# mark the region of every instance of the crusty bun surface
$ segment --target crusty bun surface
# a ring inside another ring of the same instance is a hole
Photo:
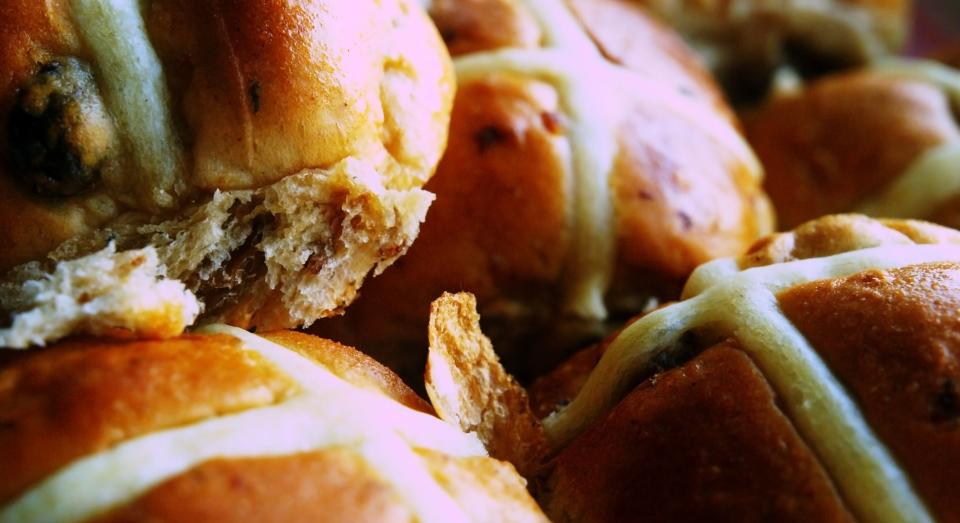
[[[874,220],[858,215],[829,216],[761,241],[743,258],[714,261],[697,269],[687,283],[683,300],[639,318],[601,345],[581,355],[532,387],[533,410],[543,413],[560,409],[544,421],[545,433],[558,454],[543,471],[544,500],[549,515],[600,520],[653,504],[664,510],[650,512],[666,519],[722,509],[741,511],[748,520],[770,513],[789,520],[845,520],[850,514],[868,521],[956,520],[960,515],[955,495],[960,463],[955,384],[960,378],[960,326],[955,315],[960,302],[960,232],[923,222]],[[660,470],[664,480],[644,489],[633,479],[638,471]],[[678,477],[687,477],[689,488],[665,488]]]
[[[31,261],[37,270],[52,272],[57,262],[93,255],[114,244],[117,251],[156,249],[160,277],[179,280],[204,303],[203,319],[270,328],[308,324],[349,304],[367,274],[384,269],[413,242],[432,196],[422,190],[445,146],[454,83],[448,57],[436,30],[419,7],[409,0],[330,2],[325,0],[212,2],[170,0],[99,2],[39,2],[7,0],[0,9],[0,77],[0,244],[0,272]],[[0,296],[0,308],[8,314],[30,299],[7,291]],[[18,268],[7,280],[17,284],[24,270]]]
[[[0,462],[5,464],[0,484],[0,521],[546,521],[511,465],[487,457],[479,440],[433,417],[431,408],[385,368],[355,350],[329,341],[285,330],[258,336],[223,325],[206,332],[159,341],[113,341],[80,337],[23,353],[6,352],[0,361],[0,444]]]
[[[540,498],[545,510],[556,521],[600,522],[605,521],[854,521],[824,469],[776,404],[776,397],[756,365],[729,340],[707,350],[689,362],[642,383],[595,425],[559,452],[549,467]]]
[[[778,96],[745,118],[747,135],[766,171],[764,184],[777,212],[779,225],[788,229],[825,214],[855,211],[875,216],[924,219],[954,227],[960,226],[957,204],[960,199],[960,182],[954,174],[960,156],[960,71],[931,62],[889,60],[871,68],[827,76],[797,91]]]
[[[319,333],[363,345],[391,364],[410,355],[398,353],[397,346],[423,347],[428,304],[442,292],[466,290],[476,295],[486,326],[500,351],[515,370],[556,360],[564,349],[602,333],[607,318],[633,314],[655,297],[675,293],[684,277],[697,265],[714,257],[736,255],[773,226],[766,199],[759,187],[761,172],[719,90],[680,39],[632,3],[615,0],[552,2],[494,0],[437,0],[428,8],[453,54],[458,81],[449,146],[428,189],[438,195],[416,244],[404,259],[371,283],[345,317],[322,322]],[[551,337],[534,357],[512,349],[545,334]]]

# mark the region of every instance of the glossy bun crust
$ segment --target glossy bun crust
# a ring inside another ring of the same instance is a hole
[[[851,471],[810,449],[820,444],[798,422],[799,411],[768,380],[779,371],[733,338],[712,345],[710,332],[698,330],[684,337],[684,342],[660,355],[647,375],[616,406],[560,450],[544,471],[541,500],[547,513],[557,521],[602,521],[643,515],[643,520],[664,521],[702,517],[725,520],[845,521],[867,517],[838,478]],[[855,408],[896,461],[930,514],[943,521],[960,519],[954,488],[960,478],[960,417],[956,384],[960,377],[960,326],[955,315],[960,302],[960,256],[951,261],[908,264],[784,286],[776,295],[779,310],[813,348],[852,399]],[[824,257],[869,250],[959,245],[960,233],[921,222],[892,221],[883,223],[857,216],[836,216],[818,220],[763,242],[739,262],[742,268],[775,268],[777,264],[815,262]],[[531,401],[542,416],[572,399],[615,336],[610,340],[578,355],[532,386]],[[817,429],[833,438],[851,437],[823,424]],[[799,373],[790,386],[805,387]],[[732,327],[735,339],[743,329],[760,326]]]
[[[0,364],[0,417],[6,429],[0,432],[0,461],[7,463],[0,487],[0,516],[7,518],[15,501],[63,466],[166,431],[197,427],[207,421],[280,405],[297,395],[299,386],[292,377],[229,335],[188,335],[161,342],[117,342],[77,339],[27,353],[5,353]],[[419,516],[381,471],[389,465],[366,458],[356,444],[346,443],[325,447],[257,456],[215,458],[199,463],[81,521],[408,521]],[[523,487],[524,483],[509,465],[481,456],[455,456],[412,442],[412,448],[427,471],[471,521],[542,521],[542,517]],[[395,409],[426,416],[433,410],[387,369],[353,349],[329,341],[292,332],[274,332],[264,338],[309,359],[350,384],[390,400],[383,405],[394,405],[379,415],[388,420]],[[352,402],[353,395],[327,398],[332,402]],[[110,476],[101,476],[101,487],[110,490]],[[280,432],[272,436],[280,441],[295,435]],[[70,493],[52,499],[69,504]],[[129,462],[125,467],[150,466]],[[375,434],[359,433],[361,440]]]
[[[747,135],[766,171],[764,186],[774,204],[780,227],[791,228],[822,215],[860,210],[884,216],[925,219],[955,227],[960,225],[956,210],[956,197],[908,208],[892,204],[897,200],[889,197],[884,207],[871,206],[872,201],[894,189],[887,190],[926,154],[939,147],[960,144],[960,123],[956,106],[949,92],[930,80],[894,76],[877,71],[865,70],[829,76],[814,82],[799,92],[776,97],[746,118]],[[949,197],[953,189],[941,186]],[[914,184],[933,184],[917,180]]]
[[[730,341],[709,349],[687,363],[642,383],[601,421],[559,453],[543,485],[541,502],[555,521],[755,521],[854,521],[825,471],[776,404],[776,397],[757,367]]]
[[[448,56],[435,29],[420,8],[408,0],[341,3],[321,0],[217,2],[166,0],[114,3],[107,7],[82,4],[4,0],[0,11],[0,104],[0,272],[37,259],[48,269],[57,261],[92,253],[114,240],[119,249],[157,248],[167,277],[181,280],[206,303],[208,317],[264,327],[288,327],[308,323],[349,303],[366,274],[385,267],[411,244],[432,197],[419,189],[432,174],[445,145],[454,86]],[[314,297],[295,296],[297,287],[310,289]]]
[[[549,351],[599,334],[604,317],[635,313],[650,297],[673,294],[686,274],[706,259],[738,254],[772,225],[752,154],[742,146],[734,117],[710,77],[677,37],[635,5],[617,0],[556,2],[435,0],[428,9],[453,54],[459,80],[448,148],[428,189],[438,194],[417,243],[399,263],[371,282],[345,317],[322,322],[321,333],[385,349],[377,356],[393,362],[398,342],[421,348],[425,333],[408,328],[424,324],[430,301],[444,291],[466,290],[476,295],[486,330],[513,369],[527,365],[513,348],[535,331],[553,336],[531,360],[550,361]],[[590,277],[594,301],[581,299]]]

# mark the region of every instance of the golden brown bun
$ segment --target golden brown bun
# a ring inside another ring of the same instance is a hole
[[[757,243],[750,253],[728,265],[702,266],[688,284],[685,300],[639,318],[603,343],[586,350],[535,383],[530,392],[533,410],[542,415],[561,409],[545,426],[558,454],[544,470],[542,498],[548,514],[559,520],[602,520],[640,511],[648,518],[669,520],[699,514],[743,514],[733,519],[765,519],[828,520],[873,519],[935,516],[937,520],[956,521],[960,514],[953,488],[960,465],[956,384],[960,378],[960,324],[955,320],[960,298],[960,232],[923,222],[890,220],[881,222],[853,214],[819,219]],[[589,407],[591,421],[570,440],[558,439],[557,429],[572,415],[583,415]],[[893,503],[879,513],[876,496],[864,495],[878,480]],[[877,473],[873,462],[886,464],[895,472]],[[725,311],[708,306],[716,295]],[[733,295],[755,295],[741,304]],[[883,451],[874,455],[870,435]],[[643,332],[657,333],[647,346]],[[835,405],[849,404],[832,418]],[[610,401],[602,395],[623,390]],[[715,338],[733,338],[714,347]],[[620,382],[616,388],[595,385]],[[746,291],[766,287],[770,292]]]
[[[459,78],[448,149],[427,188],[438,195],[418,240],[406,257],[370,284],[344,317],[323,321],[318,332],[359,343],[393,365],[410,358],[396,347],[423,347],[428,304],[442,292],[464,290],[475,294],[489,334],[511,368],[546,367],[570,346],[602,333],[605,314],[629,317],[653,297],[675,293],[679,282],[697,265],[712,258],[739,254],[759,235],[770,230],[771,222],[751,153],[741,143],[734,117],[707,73],[678,38],[631,3],[615,0],[533,4],[523,1],[434,1],[430,11],[455,55]],[[589,307],[576,297],[585,274],[604,280]],[[530,336],[546,337],[535,355],[516,347],[533,344]],[[589,231],[591,211],[611,220]],[[576,162],[598,159],[600,167],[583,169]],[[505,35],[479,31],[488,24],[504,29]],[[538,25],[537,9],[554,22],[549,26]],[[589,195],[584,179],[604,187]],[[584,54],[576,60],[562,58],[566,52]],[[586,98],[571,105],[575,92]]]
[[[730,341],[709,349],[684,365],[646,380],[621,401],[613,411],[555,457],[546,476],[541,502],[553,521],[599,522],[604,521],[853,521],[825,471],[776,404],[775,395],[755,365]]]
[[[734,2],[690,2],[682,0],[640,0],[642,4],[661,17],[682,34],[703,57],[733,97],[747,101],[764,95],[778,69],[789,68],[802,75],[815,76],[834,69],[865,63],[896,51],[906,42],[911,0],[826,0],[800,3],[745,0]]]
[[[371,393],[388,401],[379,404],[380,412],[357,412],[381,424],[353,426],[350,418],[324,418],[322,413],[299,412],[320,419],[300,421],[308,434],[310,423],[339,423],[330,434],[350,433],[348,440],[285,452],[284,442],[297,435],[262,426],[237,436],[251,439],[266,438],[267,450],[273,440],[279,446],[260,455],[229,455],[199,462],[178,473],[168,473],[143,489],[136,488],[116,504],[100,508],[80,520],[121,521],[409,521],[423,515],[395,481],[404,469],[387,472],[397,455],[380,453],[381,461],[370,458],[363,445],[375,445],[383,434],[404,429],[414,465],[427,472],[428,479],[471,521],[545,521],[511,465],[483,456],[443,451],[444,438],[470,440],[462,433],[418,434],[412,425],[393,426],[396,415],[419,424],[432,419],[444,431],[453,431],[431,416],[431,408],[385,368],[355,350],[333,342],[294,332],[268,332],[262,337],[279,345],[279,352],[260,352],[247,342],[227,334],[187,335],[164,341],[114,341],[74,339],[25,353],[5,353],[0,360],[0,420],[5,428],[0,434],[0,461],[7,464],[0,485],[0,518],[17,517],[10,511],[67,465],[74,467],[126,447],[215,423],[297,403],[310,385],[296,376],[304,367],[283,367],[283,359],[298,354],[350,386],[318,400],[363,410],[373,405],[360,398]],[[184,448],[203,447],[205,441],[193,441],[189,447],[156,447],[135,463],[123,463],[124,469],[150,471],[155,460],[178,464]],[[75,491],[55,491],[50,501],[55,508],[78,498]],[[114,480],[108,474],[99,479],[97,487],[110,492]]]
[[[931,82],[897,77],[869,71],[862,71],[831,76],[812,83],[801,92],[777,97],[746,118],[747,135],[766,171],[764,186],[773,201],[780,227],[791,228],[816,217],[832,213],[852,211],[863,205],[899,178],[924,154],[941,145],[960,143],[960,126],[952,109],[949,94]],[[954,208],[951,201],[923,209],[926,214],[902,216],[935,220],[953,226],[960,225],[945,214]]]
[[[960,480],[960,398],[957,386],[960,381],[960,320],[956,313],[960,303],[960,262],[916,265],[885,271],[870,271],[837,280],[813,282],[791,288],[779,294],[779,303],[785,314],[811,342],[840,380],[852,391],[870,423],[894,453],[932,509],[946,521],[960,519],[960,511],[953,486]]]
[[[253,0],[224,4],[170,0],[115,5],[102,9],[79,3],[8,0],[0,10],[0,20],[7,29],[0,39],[0,215],[0,272],[36,259],[49,271],[56,262],[93,253],[114,239],[121,249],[157,248],[166,277],[183,281],[206,305],[206,317],[268,328],[293,327],[333,313],[350,302],[367,274],[384,269],[411,244],[432,197],[422,190],[445,146],[454,85],[448,55],[427,16],[410,0],[345,4],[318,0],[281,3]]]

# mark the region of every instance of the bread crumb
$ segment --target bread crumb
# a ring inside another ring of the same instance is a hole
[[[88,334],[96,336],[117,335],[116,330],[142,338],[166,338],[178,335],[198,317],[201,307],[195,296],[179,281],[160,278],[160,263],[154,247],[117,252],[113,241],[105,248],[88,256],[58,263],[53,272],[24,282],[17,301],[26,306],[24,312],[14,315],[11,327],[0,329],[0,347],[23,348],[48,343],[72,334]]]

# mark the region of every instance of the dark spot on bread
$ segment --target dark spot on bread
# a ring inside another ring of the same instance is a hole
[[[440,32],[441,37],[448,46],[457,40],[459,36],[458,32],[456,30],[448,28],[442,28]]]
[[[251,83],[249,90],[249,94],[251,106],[253,113],[258,113],[260,109],[261,105],[261,87],[260,82],[256,80]]]
[[[933,421],[937,423],[956,423],[960,418],[960,397],[958,394],[956,382],[952,379],[948,378],[943,381],[940,390],[935,397],[932,405],[933,415]]]
[[[492,125],[487,125],[476,132],[473,137],[480,154],[485,152],[496,145],[500,145],[509,141],[512,133],[499,127]]]

